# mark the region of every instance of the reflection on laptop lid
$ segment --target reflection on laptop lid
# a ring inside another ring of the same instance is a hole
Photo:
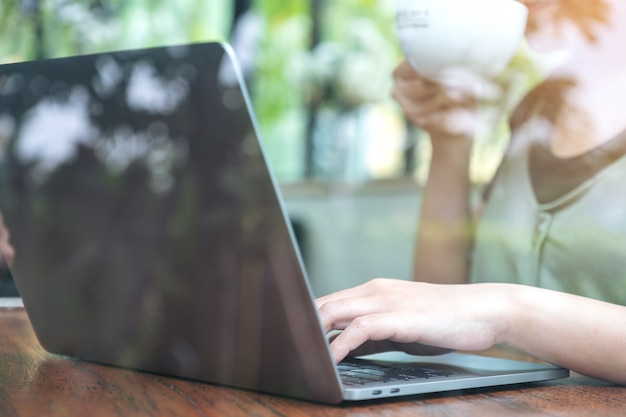
[[[0,205],[10,229],[17,254],[12,273],[39,341],[50,352],[86,360],[327,403],[549,379],[567,376],[567,371],[551,366],[480,358],[473,365],[463,362],[471,356],[451,354],[435,359],[445,364],[441,374],[431,358],[403,357],[404,365],[396,365],[388,355],[377,358],[391,368],[363,371],[354,364],[333,365],[301,261],[276,183],[266,162],[246,90],[232,51],[222,43],[206,43],[81,56],[0,66]],[[416,366],[405,362],[422,362],[420,379],[403,376]],[[380,382],[377,376],[391,376],[392,382]]]

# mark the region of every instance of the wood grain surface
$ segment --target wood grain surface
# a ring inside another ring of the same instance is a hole
[[[23,309],[0,309],[0,417],[135,416],[290,416],[377,416],[479,416],[484,417],[499,416],[623,416],[626,412],[626,388],[574,374],[571,378],[552,382],[409,397],[329,406],[141,372],[90,363],[49,354],[40,347]]]

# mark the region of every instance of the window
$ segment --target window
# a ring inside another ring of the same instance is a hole
[[[429,154],[428,141],[421,140],[420,131],[409,127],[390,95],[391,73],[401,57],[394,30],[395,1],[389,0],[356,0],[337,2],[318,0],[299,0],[288,2],[277,0],[219,0],[215,1],[185,0],[174,2],[162,0],[28,0],[0,5],[0,62],[15,61],[200,41],[230,39],[238,48],[242,65],[249,70],[249,82],[262,133],[273,168],[281,182],[298,182],[302,180],[335,181],[353,183],[400,177],[424,179]],[[490,120],[488,130],[478,145],[474,176],[479,183],[488,179],[495,168],[506,137],[506,127]]]

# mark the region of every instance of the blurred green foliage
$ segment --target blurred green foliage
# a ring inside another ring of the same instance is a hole
[[[16,61],[65,56],[114,50],[136,48],[224,38],[230,29],[231,3],[227,0],[179,0],[175,2],[163,0],[3,0],[0,5],[0,62]]]
[[[229,39],[232,27],[234,5],[232,0],[179,0],[175,2],[163,0],[3,0],[0,4],[0,63],[67,56],[80,54],[192,42]],[[258,44],[251,86],[254,104],[272,161],[277,166],[279,177],[297,177],[302,169],[304,132],[307,116],[307,104],[294,76],[293,59],[310,48],[313,25],[312,14],[313,0],[257,0],[252,2],[252,9],[263,22],[263,32]],[[318,1],[321,7],[319,31],[323,40],[341,42],[351,35],[352,22],[358,19],[367,19],[388,39],[390,47],[394,47],[391,2],[374,0],[345,0],[340,2]]]
[[[358,52],[365,45],[370,47],[368,54],[381,58],[369,67],[391,78],[391,72],[401,56],[395,37],[393,21],[395,1],[391,0],[291,0],[252,0],[252,9],[264,26],[256,43],[250,82],[253,101],[268,153],[279,179],[288,181],[301,179],[305,157],[304,145],[310,116],[309,107],[311,98],[307,93],[302,71],[302,57],[310,52],[314,30],[313,7],[317,4],[320,10],[317,29],[322,43],[341,46],[339,54]],[[204,41],[230,39],[233,22],[234,2],[229,0],[1,0],[0,5],[0,63],[126,49]],[[488,164],[478,162],[475,166],[490,167],[480,177],[488,178],[508,136],[505,125],[499,125],[478,151],[479,159],[493,160]],[[513,61],[512,68],[502,79],[503,86],[522,73],[530,76],[515,88],[506,105],[508,110],[522,91],[537,78],[523,52]],[[372,76],[365,60],[360,67],[352,68],[347,76],[352,92],[363,93],[360,88],[371,88]],[[418,166],[427,165],[428,150],[420,152]]]

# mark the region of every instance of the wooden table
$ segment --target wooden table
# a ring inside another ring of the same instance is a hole
[[[38,343],[23,309],[0,309],[0,417],[57,416],[143,416],[352,416],[479,416],[483,417],[496,416],[623,416],[626,412],[626,388],[613,385],[578,375],[559,381],[493,389],[485,389],[385,400],[329,406],[161,376],[78,361],[52,355],[45,352]]]

